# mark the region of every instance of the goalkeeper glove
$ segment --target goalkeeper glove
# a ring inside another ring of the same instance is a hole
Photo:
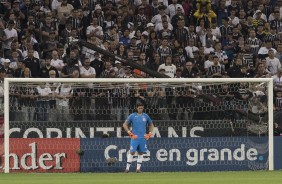
[[[151,137],[152,133],[150,132],[146,134],[145,133],[144,138],[147,140]]]
[[[137,135],[135,135],[130,131],[126,132],[128,133],[129,137],[133,139],[137,139]]]

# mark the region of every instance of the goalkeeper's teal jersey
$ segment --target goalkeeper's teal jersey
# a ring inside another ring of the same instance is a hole
[[[132,133],[138,136],[138,138],[143,138],[146,133],[146,127],[147,123],[150,124],[152,123],[152,121],[150,117],[145,113],[139,114],[135,112],[135,113],[130,114],[126,120],[128,124],[132,127]]]

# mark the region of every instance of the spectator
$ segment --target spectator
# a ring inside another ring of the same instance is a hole
[[[39,74],[39,77],[44,78],[50,78],[50,71],[54,71],[56,74],[55,78],[56,77],[59,77],[59,74],[57,70],[54,66],[51,65],[51,60],[50,58],[46,58],[45,61],[45,66],[41,67]]]
[[[176,67],[173,63],[172,65],[172,58],[171,56],[167,56],[165,60],[165,63],[160,65],[158,69],[159,72],[162,68],[163,69],[165,70],[165,74],[170,77],[173,78],[174,78],[174,77],[176,73]]]
[[[24,61],[26,67],[30,69],[31,75],[31,77],[35,78],[39,77],[40,71],[40,63],[39,59],[34,57],[34,51],[31,47],[28,51],[28,55],[26,59]]]
[[[90,66],[91,63],[89,58],[85,58],[84,63],[84,65],[80,67],[80,77],[83,78],[95,78],[96,76],[96,72],[94,68]]]

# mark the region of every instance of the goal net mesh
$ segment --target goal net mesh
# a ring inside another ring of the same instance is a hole
[[[151,156],[149,161],[144,162],[143,167],[149,171],[165,171],[169,168],[173,167],[175,171],[186,171],[203,170],[206,165],[208,169],[217,170],[239,170],[242,166],[248,169],[267,169],[268,139],[264,137],[268,136],[268,98],[266,82],[240,82],[194,83],[185,82],[181,83],[144,83],[136,82],[119,83],[109,82],[105,83],[73,82],[55,82],[28,83],[11,82],[9,86],[9,119],[10,137],[9,141],[10,155],[10,172],[61,172],[120,171],[126,166],[126,152],[129,148],[129,140],[126,133],[122,130],[122,125],[127,116],[134,111],[136,103],[144,103],[145,111],[151,118],[155,124],[154,138],[149,141],[148,146],[151,154],[157,155],[156,158]],[[256,144],[258,157],[256,161],[248,159],[235,159],[233,151],[237,149],[246,151]],[[209,148],[213,148],[217,145],[219,158],[208,159]],[[221,152],[220,148],[230,148],[231,151]],[[198,151],[192,151],[188,153],[190,146]],[[200,148],[206,148],[207,151],[201,152]],[[114,149],[110,145],[120,145]],[[182,149],[186,149],[186,154],[182,154]],[[4,155],[1,160],[3,170]],[[157,144],[164,146],[163,151]],[[4,135],[1,127],[0,132]],[[161,158],[166,158],[163,162]]]

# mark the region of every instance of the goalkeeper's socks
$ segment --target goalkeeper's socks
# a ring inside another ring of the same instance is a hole
[[[130,167],[133,159],[133,155],[129,154],[127,156],[127,161],[126,170],[129,170]]]
[[[137,162],[137,170],[140,170],[142,163],[143,159],[143,155],[138,155]]]

